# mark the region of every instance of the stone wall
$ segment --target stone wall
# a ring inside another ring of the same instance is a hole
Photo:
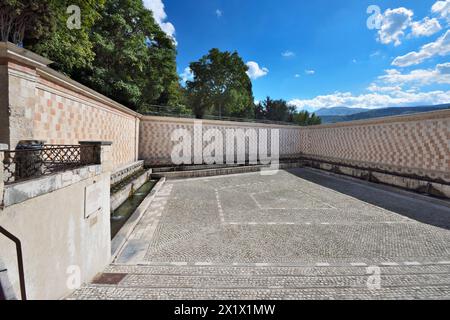
[[[14,147],[19,140],[44,140],[49,144],[75,144],[83,140],[108,140],[113,142],[113,164],[115,169],[143,159],[149,165],[172,165],[171,154],[174,144],[170,138],[175,129],[185,129],[193,133],[194,119],[142,116],[47,67],[50,61],[25,50],[9,44],[0,43],[0,86],[7,89],[0,91],[0,142]],[[310,127],[302,127],[204,120],[203,129],[217,129],[225,136],[225,129],[254,129],[258,132],[264,129],[280,129],[280,158],[302,156],[311,159],[417,177],[449,182],[450,162],[450,111],[445,110],[422,114]],[[255,146],[257,141],[250,137],[250,145]]]
[[[214,121],[206,120],[202,121],[203,130],[218,128],[225,136],[224,129],[228,128],[239,129],[280,129],[280,158],[286,158],[300,156],[311,159],[404,175],[441,181],[450,183],[450,110],[445,110],[405,116],[401,116],[310,127],[296,127],[249,123]],[[171,141],[171,135],[175,129],[185,128],[192,133],[195,120],[161,117],[143,117],[141,121],[140,158],[150,165],[172,165],[171,153],[176,142]],[[249,144],[257,144],[257,140],[251,140]]]
[[[26,292],[28,299],[60,299],[81,285],[90,281],[110,263],[111,253],[110,220],[110,194],[111,158],[110,145],[103,145],[101,149],[101,165],[88,166],[13,184],[3,185],[3,170],[0,170],[0,226],[19,239],[21,243]],[[21,297],[16,247],[15,243],[0,233],[0,249],[2,261],[7,271],[0,280],[10,283],[15,297]],[[0,151],[0,163],[4,153]]]
[[[328,161],[333,163],[373,169],[390,173],[394,173],[413,177],[450,182],[450,110],[432,112],[367,120],[305,128],[306,138],[302,144],[302,154],[313,159]]]
[[[8,43],[0,43],[0,84],[2,89],[0,93],[0,143],[5,143],[14,148],[20,140],[42,140],[49,144],[76,144],[80,141],[88,140],[93,141],[113,141],[113,164],[115,168],[137,161],[138,150],[139,122],[140,115],[125,107],[53,70],[47,66],[51,61]]]
[[[245,130],[252,129],[256,132],[257,136],[247,138],[246,157],[249,153],[249,145],[257,146],[262,129],[267,133],[267,147],[270,154],[271,147],[271,129],[279,129],[279,151],[282,157],[299,155],[301,151],[304,136],[302,134],[303,129],[297,126],[270,125],[268,124],[238,122],[207,120],[200,121],[193,119],[149,116],[145,116],[141,119],[140,130],[140,134],[139,157],[148,165],[172,165],[171,155],[174,145],[178,142],[172,142],[171,137],[173,132],[178,129],[186,129],[191,137],[193,143],[205,147],[208,143],[202,140],[201,136],[194,136],[194,123],[201,124],[203,133],[210,129],[218,129],[222,135],[224,143],[223,150],[223,154],[226,154],[225,140],[227,135],[226,129],[241,129]],[[194,148],[192,148],[192,163],[194,163]],[[237,154],[237,142],[234,149]]]

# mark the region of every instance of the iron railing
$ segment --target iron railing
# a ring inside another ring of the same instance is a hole
[[[73,169],[89,165],[99,164],[100,160],[99,157],[100,153],[97,145],[47,145],[43,146],[31,147],[20,149],[4,151],[4,158],[3,162],[4,172],[4,182],[7,184],[36,178],[42,176]]]
[[[0,234],[2,234],[14,243],[16,248],[17,263],[18,269],[19,281],[21,297],[22,300],[27,300],[25,277],[24,267],[23,256],[22,247],[20,239],[15,236],[11,233],[2,227],[0,225]]]

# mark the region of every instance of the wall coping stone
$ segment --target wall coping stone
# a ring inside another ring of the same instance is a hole
[[[35,67],[38,74],[42,77],[64,87],[75,91],[95,100],[105,104],[115,109],[126,113],[140,119],[148,121],[171,122],[189,124],[193,124],[195,120],[200,120],[205,124],[220,126],[240,126],[270,128],[281,128],[297,130],[302,129],[311,130],[327,128],[333,128],[366,125],[428,120],[438,119],[450,117],[450,109],[405,115],[401,115],[344,122],[311,126],[303,126],[271,124],[251,122],[226,121],[205,119],[185,118],[155,116],[143,115],[130,109],[123,105],[95,91],[48,67],[53,61],[39,55],[31,51],[17,46],[9,42],[0,42],[0,59],[13,60],[29,66]]]
[[[330,128],[344,127],[359,126],[376,125],[389,123],[408,122],[420,121],[433,120],[440,120],[444,118],[450,118],[450,109],[444,109],[442,110],[432,111],[426,112],[416,113],[405,115],[397,115],[393,116],[383,117],[368,119],[356,120],[352,121],[335,123],[331,124],[326,124],[304,127],[303,128],[310,130]]]
[[[141,121],[167,122],[171,123],[192,124],[197,121],[201,121],[203,125],[204,124],[208,125],[232,127],[241,126],[251,127],[274,128],[292,129],[294,130],[306,128],[305,126],[287,125],[273,124],[254,122],[227,121],[219,120],[202,119],[190,118],[167,117],[159,116],[155,116],[143,115]]]
[[[79,141],[79,144],[82,145],[97,145],[106,146],[110,146],[114,143],[110,141]]]
[[[79,182],[102,174],[102,165],[92,165],[53,174],[30,180],[15,183],[4,186],[4,190],[3,207],[7,207],[13,205],[21,203],[28,200],[69,186]]]
[[[140,113],[136,112],[121,104],[111,99],[88,87],[83,85],[76,81],[48,67],[37,68],[37,73],[43,78],[53,82],[63,87],[74,91],[93,99],[97,101],[105,104],[112,108],[123,112],[141,119],[142,115]]]
[[[0,42],[0,58],[5,58],[17,61],[22,63],[36,67],[45,67],[54,62],[53,61],[39,55],[29,50],[20,47],[10,42]]]
[[[204,125],[227,126],[241,126],[252,127],[273,128],[294,129],[296,130],[301,129],[310,130],[345,127],[358,126],[374,125],[390,123],[435,120],[446,118],[450,118],[450,109],[444,109],[435,111],[393,116],[368,119],[358,120],[338,123],[307,126],[303,126],[271,124],[252,122],[225,121],[219,120],[202,119],[169,117],[144,115],[141,119],[143,121],[150,121],[167,123],[194,124],[195,121],[201,121]]]
[[[113,175],[121,172],[122,171],[129,169],[130,167],[144,165],[144,160],[136,160],[138,161],[131,162],[127,164],[121,166],[115,169],[114,170],[111,174]]]
[[[138,118],[142,117],[142,115],[111,99],[81,84],[76,81],[47,66],[54,62],[29,50],[17,46],[9,42],[0,42],[0,60],[3,59],[15,61],[25,65],[36,68],[36,72],[43,78],[51,81],[63,87],[74,91],[105,104],[114,109],[121,111]]]

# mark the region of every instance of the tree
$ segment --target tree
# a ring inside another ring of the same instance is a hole
[[[274,121],[293,122],[293,115],[295,111],[295,107],[291,106],[284,100],[274,100],[268,97],[261,103],[261,107],[264,111],[264,115],[265,119]]]
[[[10,41],[18,45],[22,45],[26,35],[28,39],[39,39],[43,36],[50,33],[55,29],[55,25],[54,13],[49,2],[38,0],[3,0],[0,4],[0,34],[2,42]]]
[[[303,126],[312,125],[316,125],[321,124],[321,119],[313,113],[311,114],[307,111],[303,111],[297,112],[295,106],[291,106],[284,100],[274,100],[268,97],[266,99],[255,106],[255,119],[263,119],[273,121],[292,122],[299,125]]]
[[[315,113],[310,114],[308,111],[301,111],[299,112],[294,114],[293,118],[293,122],[297,124],[302,126],[313,125],[317,125],[321,124],[321,118],[315,115]]]
[[[266,119],[266,115],[265,110],[262,104],[260,102],[256,104],[255,103],[254,110],[254,118],[258,120],[262,120]]]
[[[89,38],[90,29],[99,17],[98,10],[102,7],[105,0],[3,0],[0,6],[0,28],[2,41],[10,41],[33,51],[54,61],[52,67],[70,75],[77,68],[88,68],[94,59],[93,46]],[[69,6],[75,6],[80,9],[80,28],[70,28],[66,25],[70,15],[67,11]]]
[[[176,84],[180,80],[176,71],[176,50],[173,41],[160,28],[156,23],[151,12],[143,6],[142,0],[108,0],[101,12],[102,18],[93,26],[91,38],[94,45],[95,58],[93,63],[95,67],[83,70],[74,77],[84,82],[92,88],[129,107],[136,110],[144,110],[153,104],[165,104],[178,103],[182,94]]]
[[[78,70],[91,68],[95,57],[93,49],[94,45],[91,40],[90,35],[91,30],[95,23],[101,17],[100,12],[104,6],[105,0],[49,0],[44,2],[48,2],[54,21],[55,29],[38,38],[35,37],[31,38],[26,35],[24,43],[27,48],[54,61],[52,67],[69,75],[73,75]],[[80,17],[79,15],[80,26],[75,28],[69,28],[68,23],[71,13],[67,11],[70,6],[77,6],[80,10]]]
[[[314,113],[312,113],[309,119],[308,124],[309,125],[318,125],[322,124],[322,119]]]
[[[218,49],[211,49],[208,54],[204,56],[198,61],[190,63],[190,68],[194,76],[192,81],[187,81],[187,88],[190,105],[196,117],[201,119],[206,113],[222,116],[244,117],[253,116],[253,101],[252,84],[250,79],[247,74],[248,68],[236,51],[232,53],[227,51],[222,52]]]

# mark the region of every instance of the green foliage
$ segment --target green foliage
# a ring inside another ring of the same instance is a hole
[[[101,13],[102,17],[92,28],[92,40],[95,54],[94,67],[87,71],[82,72],[76,77],[81,81],[87,82],[89,86],[134,109],[144,110],[153,104],[178,104],[182,100],[181,93],[177,85],[179,78],[176,72],[176,51],[174,43],[160,28],[156,23],[151,12],[143,6],[142,0],[108,0]]]
[[[295,107],[290,105],[284,100],[274,100],[268,97],[256,106],[255,107],[255,118],[273,121],[292,122],[302,126],[312,125],[316,125],[321,124],[321,119],[313,113],[311,114],[307,111],[303,111],[297,112]]]
[[[310,114],[308,111],[301,111],[299,112],[294,114],[293,117],[293,122],[302,126],[313,125],[318,125],[322,123],[321,118],[315,115],[315,113]]]
[[[268,120],[276,121],[291,122],[293,114],[295,111],[295,107],[288,105],[286,101],[282,100],[274,100],[269,97],[267,99],[261,102],[260,110],[263,110],[264,118]]]
[[[54,61],[52,67],[65,73],[80,82],[131,108],[144,110],[153,104],[172,105],[182,110],[186,101],[186,97],[179,83],[179,77],[176,71],[176,49],[172,39],[165,34],[156,23],[151,12],[144,7],[142,0],[4,0],[0,5],[0,18],[2,35],[12,26],[16,26],[19,18],[26,22],[26,27],[8,33],[7,38],[10,42],[21,29],[24,34],[23,46]],[[66,24],[72,13],[66,11],[70,5],[79,6],[81,13],[81,28],[70,29]],[[22,44],[21,40],[14,43]]]
[[[0,41],[10,41],[21,46],[26,35],[30,39],[38,39],[45,35],[50,33],[54,30],[56,25],[53,15],[54,13],[49,2],[40,0],[2,0],[0,3]]]
[[[52,67],[65,73],[71,76],[77,70],[91,67],[94,60],[93,44],[90,38],[90,33],[91,29],[95,23],[100,17],[99,11],[103,6],[106,0],[49,0],[48,3],[52,16],[54,28],[52,32],[48,32],[39,37],[31,37],[26,33],[24,43],[25,47],[46,57],[54,61]],[[67,13],[67,9],[71,4],[80,7],[81,29],[68,29],[67,22],[72,13]]]
[[[188,81],[185,88],[180,85],[176,67],[176,50],[174,42],[163,32],[155,21],[152,12],[146,9],[141,0],[3,0],[0,4],[0,34],[3,40],[11,41],[55,61],[52,67],[64,72],[76,80],[133,109],[143,112],[158,112],[180,114],[193,114],[199,118],[209,115],[290,122],[302,125],[321,124],[321,119],[314,114],[310,114],[306,111],[298,112],[284,100],[267,99],[255,106],[253,102],[252,83],[247,74],[248,68],[238,53],[213,49],[199,60],[190,64],[194,77],[192,81]],[[79,6],[81,13],[81,28],[69,29],[67,22],[72,13],[66,11],[70,5]]]
[[[194,76],[193,80],[187,82],[187,87],[189,103],[196,117],[201,118],[206,114],[211,114],[220,116],[243,117],[253,115],[253,103],[252,84],[247,74],[248,68],[245,64],[240,56],[235,52],[231,53],[226,51],[222,52],[217,49],[211,49],[208,54],[202,57],[199,61],[190,63],[190,67]]]

